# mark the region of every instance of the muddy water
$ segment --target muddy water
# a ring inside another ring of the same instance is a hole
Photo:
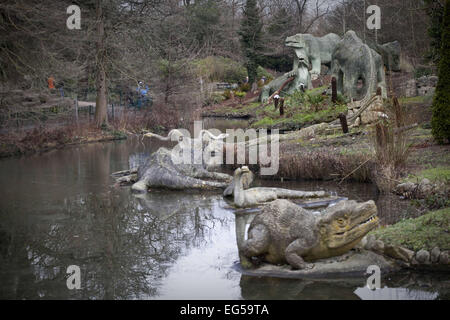
[[[84,145],[17,159],[0,160],[0,298],[5,299],[328,299],[395,298],[424,299],[449,298],[449,277],[437,274],[427,275],[402,273],[383,278],[382,285],[391,288],[376,295],[364,289],[365,277],[350,280],[326,281],[320,282],[242,276],[233,266],[238,260],[233,209],[216,193],[154,191],[142,197],[133,196],[128,188],[114,187],[111,172],[122,170],[141,161],[160,145],[147,141],[144,146],[137,138],[124,141]],[[376,199],[383,222],[388,223],[415,213],[404,202],[379,196],[373,186],[358,184],[336,185],[320,182],[304,183],[258,182],[262,185],[276,185],[307,190],[325,189],[355,200]],[[69,265],[78,265],[81,270],[81,290],[68,290],[66,284],[66,270]]]

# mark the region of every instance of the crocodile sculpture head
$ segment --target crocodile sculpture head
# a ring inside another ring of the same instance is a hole
[[[364,236],[378,225],[377,209],[373,201],[358,204],[354,201],[344,201],[337,204],[334,208],[332,207],[321,216],[317,224],[319,232],[319,242],[318,246],[315,250],[317,254],[336,255],[344,253],[354,247]]]
[[[269,263],[276,264],[289,263],[293,268],[300,269],[313,268],[313,264],[305,263],[342,255],[351,249],[370,231],[378,226],[377,209],[375,204],[372,200],[361,204],[354,201],[342,201],[328,208],[321,215],[310,212],[287,200],[276,200],[266,205],[260,214],[256,216],[250,225],[247,238],[241,246],[243,255],[248,258],[258,257]]]

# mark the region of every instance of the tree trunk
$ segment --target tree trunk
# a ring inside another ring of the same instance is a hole
[[[332,88],[332,101],[335,105],[337,102],[337,79],[334,77],[332,77],[332,82],[331,80]]]
[[[96,85],[97,95],[96,99],[95,122],[98,127],[105,125],[107,125],[108,121],[107,116],[107,99],[106,84],[105,57],[106,53],[105,48],[105,41],[104,20],[102,6],[102,0],[97,0],[96,5],[97,38],[96,55]]]

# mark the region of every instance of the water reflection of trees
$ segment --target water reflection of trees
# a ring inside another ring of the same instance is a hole
[[[82,196],[67,202],[64,214],[55,219],[34,219],[26,221],[17,220],[12,213],[2,213],[2,227],[0,249],[2,261],[2,279],[9,274],[15,278],[7,283],[3,288],[0,296],[4,298],[60,298],[121,299],[146,298],[155,294],[161,278],[165,277],[171,264],[189,248],[199,246],[211,239],[212,230],[216,224],[229,224],[230,218],[213,216],[213,201],[201,195],[192,195],[168,193],[159,193],[138,199],[123,190],[101,195]],[[82,289],[71,291],[66,288],[66,267],[72,264],[79,265],[82,273]]]

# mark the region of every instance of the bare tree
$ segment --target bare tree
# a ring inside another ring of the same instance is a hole
[[[99,127],[107,124],[108,121],[107,116],[107,108],[106,75],[106,58],[105,37],[104,22],[103,5],[102,0],[96,0],[96,18],[97,30],[96,53],[96,85],[97,95],[96,99],[95,120],[96,123]]]

